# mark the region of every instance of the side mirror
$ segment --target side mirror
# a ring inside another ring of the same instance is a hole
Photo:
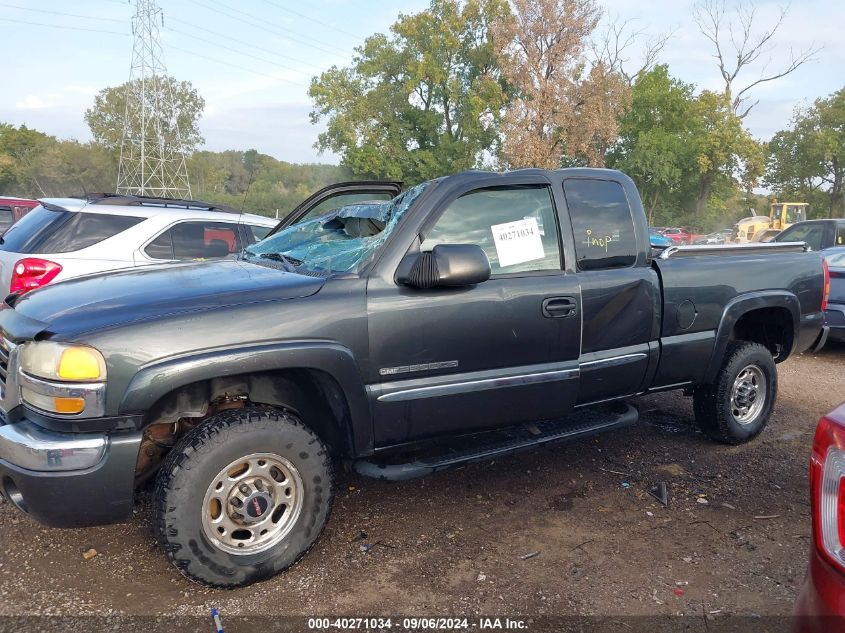
[[[421,252],[408,255],[402,261],[397,272],[397,283],[421,289],[459,287],[474,285],[488,280],[492,272],[487,256],[479,246],[471,244],[442,244],[434,247],[431,252]]]

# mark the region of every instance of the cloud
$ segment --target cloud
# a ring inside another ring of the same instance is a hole
[[[44,109],[50,107],[52,104],[35,95],[28,95],[23,99],[16,102],[15,107],[22,110],[35,110]]]

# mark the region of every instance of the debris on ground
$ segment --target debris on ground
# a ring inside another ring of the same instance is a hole
[[[477,580],[478,582],[482,582],[486,580],[487,578],[486,574],[479,572],[477,576]]]
[[[680,477],[686,474],[686,471],[679,464],[673,463],[663,465],[656,468],[656,470],[671,476],[676,477]]]
[[[97,550],[93,548],[89,548],[89,549],[83,552],[82,555],[84,559],[84,560],[89,561],[96,557],[98,554]]]
[[[705,505],[709,504],[709,502],[705,497],[701,496],[700,496],[695,500],[700,504]]]
[[[774,515],[764,515],[754,516],[753,519],[756,520],[768,520],[778,518],[781,516],[776,514]]]
[[[668,490],[667,486],[665,482],[660,482],[652,486],[649,490],[649,494],[660,502],[662,505],[667,506],[669,501],[668,496]]]
[[[536,557],[541,553],[538,551],[534,551],[525,554],[519,557],[523,560],[528,560],[532,558]]]

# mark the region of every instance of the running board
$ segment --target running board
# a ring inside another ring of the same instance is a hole
[[[469,447],[456,448],[452,446],[437,454],[420,457],[406,463],[388,463],[365,460],[359,460],[353,463],[353,469],[361,475],[378,479],[398,481],[421,477],[452,467],[511,455],[526,450],[563,441],[578,439],[602,432],[631,425],[638,421],[638,410],[628,403],[614,403],[613,405],[590,409],[582,409],[564,418],[458,438],[464,445],[469,443]]]

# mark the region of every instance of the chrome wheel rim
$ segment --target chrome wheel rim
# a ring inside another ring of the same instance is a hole
[[[756,420],[765,405],[767,393],[766,379],[762,370],[756,365],[749,365],[740,371],[734,381],[731,393],[731,411],[734,418],[737,422],[744,425],[749,424]]]
[[[254,453],[234,461],[220,471],[209,485],[202,504],[202,525],[205,536],[217,547],[229,553],[243,555],[253,554],[267,550],[283,540],[292,529],[301,512],[304,495],[304,490],[300,474],[290,461],[283,457],[270,453]]]

